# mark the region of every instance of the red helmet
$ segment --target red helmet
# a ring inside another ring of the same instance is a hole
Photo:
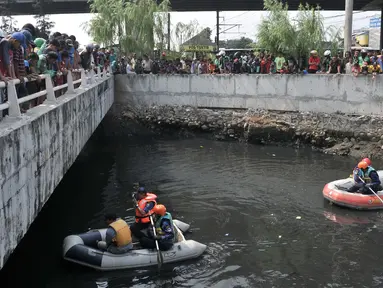
[[[367,163],[368,166],[371,166],[371,162],[372,163],[370,159],[369,158],[365,158],[360,161],[363,162]]]

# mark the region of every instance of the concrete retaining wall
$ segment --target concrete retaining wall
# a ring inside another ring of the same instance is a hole
[[[336,112],[383,115],[383,76],[379,76],[373,80],[371,76],[362,76],[356,77],[349,75],[198,75],[117,75],[115,79],[116,103],[128,103],[132,105],[188,105],[198,107],[231,108],[247,108],[292,111],[302,111],[332,113]]]
[[[71,166],[83,147],[114,102],[114,81],[112,76],[99,84],[94,84],[86,89],[77,89],[76,94],[63,96],[58,99],[58,103],[42,105],[29,110],[27,114],[18,119],[4,118],[0,123],[0,270],[23,236],[66,172]]]

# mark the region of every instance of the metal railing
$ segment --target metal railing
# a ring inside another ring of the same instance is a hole
[[[0,104],[0,121],[1,117],[2,111],[8,109],[8,117],[17,117],[21,115],[20,105],[26,102],[31,101],[40,97],[46,96],[46,100],[43,102],[52,103],[56,103],[57,99],[67,94],[74,94],[77,89],[84,89],[90,85],[104,80],[104,78],[110,76],[109,67],[103,71],[98,67],[96,74],[92,68],[88,71],[83,69],[68,71],[66,77],[67,83],[57,86],[53,86],[52,78],[48,75],[39,75],[41,80],[45,79],[45,89],[21,98],[18,98],[16,87],[16,85],[35,81],[37,79],[29,80],[24,77],[24,82],[20,83],[20,79],[13,79],[6,82],[0,82],[0,89],[7,88],[7,101]],[[64,94],[56,98],[55,92],[63,89],[67,89]],[[74,81],[72,73],[81,73],[81,78]],[[77,88],[74,86],[79,84],[81,85]],[[38,105],[34,107],[40,106]]]

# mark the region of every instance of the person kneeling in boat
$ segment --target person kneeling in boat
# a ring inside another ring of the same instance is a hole
[[[141,187],[139,187],[135,196],[136,197],[135,222],[130,227],[132,233],[135,237],[139,239],[145,236],[142,230],[149,228],[151,223],[150,220],[150,216],[154,214],[152,210],[156,203],[157,196],[152,193],[148,193],[141,183]]]
[[[156,232],[156,237],[151,229],[148,230],[149,233],[147,237],[140,238],[140,243],[143,248],[151,249],[155,249],[156,245],[155,240],[158,240],[159,249],[165,251],[171,249],[176,240],[178,236],[177,234],[177,230],[174,226],[171,214],[168,212],[166,212],[166,206],[159,204],[154,207],[152,211],[156,214],[153,217],[154,224]]]
[[[116,214],[105,214],[105,220],[108,226],[109,226],[106,231],[106,241],[101,241],[97,242],[97,245],[100,250],[104,250],[109,252],[113,254],[122,254],[127,252],[133,248],[132,238],[131,235],[131,231],[128,225],[125,221],[121,219],[117,219]]]
[[[369,166],[367,162],[363,161],[360,161],[357,166],[359,170],[358,169],[354,175],[355,184],[346,191],[351,192],[359,192],[365,194],[373,194],[372,190],[371,189],[375,192],[382,190],[381,182],[379,176],[377,172],[373,167]]]
[[[364,158],[354,167],[353,172],[350,176],[350,178],[353,178],[356,184],[357,183],[363,183],[360,179],[359,177],[363,177],[363,172],[358,168],[358,164],[361,162],[366,162],[368,166],[371,166],[372,164],[371,160],[368,158]]]

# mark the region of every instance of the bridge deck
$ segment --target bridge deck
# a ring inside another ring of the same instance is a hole
[[[228,0],[213,0],[209,1],[203,0],[196,0],[192,1],[188,0],[171,0],[172,6],[172,10],[181,12],[190,11],[244,11],[254,11],[263,10],[263,0],[238,0],[234,1]],[[52,0],[51,4],[46,5],[45,10],[47,14],[87,13],[89,13],[89,5],[87,0]],[[36,13],[34,6],[35,0],[15,0],[13,4],[10,4],[10,9],[13,15],[32,15]],[[354,10],[378,10],[380,11],[383,6],[383,0],[354,0]],[[306,0],[307,3],[314,5],[318,4],[324,10],[345,10],[345,1],[313,0]],[[296,10],[301,2],[300,0],[288,0],[290,10]],[[9,1],[6,0],[0,0],[0,5]]]

